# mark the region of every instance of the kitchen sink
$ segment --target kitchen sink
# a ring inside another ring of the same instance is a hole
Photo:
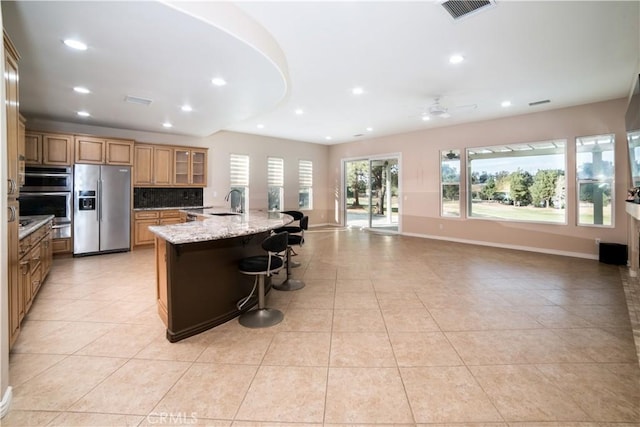
[[[209,213],[209,215],[216,216],[233,216],[240,215],[240,213],[226,212],[221,212],[217,213]]]
[[[26,226],[32,223],[34,221],[31,219],[23,219],[19,220],[19,226],[22,227]]]

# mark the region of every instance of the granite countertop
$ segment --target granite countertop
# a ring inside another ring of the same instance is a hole
[[[260,233],[281,227],[293,222],[293,217],[278,212],[252,211],[241,214],[231,214],[227,210],[206,208],[204,209],[182,209],[187,213],[205,216],[204,220],[195,221],[171,225],[149,227],[150,231],[172,244],[184,244],[230,238]],[[222,214],[226,216],[216,216]]]
[[[45,224],[50,220],[54,219],[54,215],[38,215],[36,216],[19,216],[20,223],[23,223],[23,221],[31,221],[24,225],[19,226],[19,239],[21,240],[28,236]]]
[[[209,206],[182,206],[180,207],[163,207],[141,208],[135,208],[131,210],[136,211],[142,211],[161,210],[177,210],[198,209],[203,209],[212,208]]]

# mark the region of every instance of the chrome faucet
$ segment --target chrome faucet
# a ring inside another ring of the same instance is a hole
[[[231,189],[227,194],[224,199],[227,203],[228,201],[229,203],[231,194],[235,192],[239,194],[240,196],[240,202],[235,208],[231,205],[231,201],[230,204],[230,211],[241,213],[243,213],[242,211],[243,199],[243,193],[240,191],[236,189]]]

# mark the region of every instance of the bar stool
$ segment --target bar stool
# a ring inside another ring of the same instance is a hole
[[[308,229],[308,223],[309,219],[308,216],[304,216],[300,221],[300,230],[299,234],[295,234],[289,233],[287,241],[288,243],[286,251],[286,267],[287,277],[282,283],[271,286],[275,289],[282,291],[291,291],[301,289],[306,285],[302,280],[291,279],[291,268],[293,267],[291,259],[291,255],[293,252],[292,246],[295,245],[301,246],[304,242],[304,231]]]
[[[300,211],[290,210],[288,211],[281,211],[281,213],[289,215],[293,217],[294,221],[290,224],[286,226],[275,229],[274,232],[278,233],[286,231],[291,234],[298,234],[302,232],[301,226],[300,222],[305,215]],[[294,261],[290,259],[290,268],[295,268],[300,266],[301,264]],[[292,248],[291,252],[291,256],[298,255]],[[297,225],[295,224],[297,221]]]
[[[267,255],[261,255],[244,258],[239,263],[239,272],[243,274],[252,275],[256,276],[254,287],[250,295],[245,299],[247,300],[252,296],[257,284],[258,290],[258,307],[243,314],[239,318],[239,323],[245,327],[254,328],[261,328],[273,326],[281,322],[284,316],[280,310],[265,307],[265,278],[282,269],[284,265],[284,254],[288,247],[288,232],[281,232],[283,233],[273,234],[266,238],[262,243],[262,248],[267,251]]]

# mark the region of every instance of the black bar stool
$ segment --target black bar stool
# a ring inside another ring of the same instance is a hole
[[[309,217],[304,215],[300,222],[299,234],[288,233],[288,244],[286,252],[286,267],[287,277],[282,283],[271,286],[275,289],[282,291],[291,291],[301,289],[306,285],[302,280],[291,279],[291,268],[295,266],[292,265],[291,257],[293,252],[292,246],[295,245],[301,246],[304,242],[304,233],[308,228]],[[285,233],[286,231],[281,232]]]
[[[249,257],[239,261],[239,270],[241,274],[256,275],[256,282],[251,293],[246,299],[247,300],[252,296],[257,284],[258,290],[258,307],[243,314],[239,318],[239,323],[245,327],[254,328],[261,328],[273,326],[281,322],[284,316],[280,310],[265,307],[265,278],[282,269],[284,265],[284,255],[288,247],[288,232],[273,234],[266,238],[262,243],[262,248],[269,254]]]

